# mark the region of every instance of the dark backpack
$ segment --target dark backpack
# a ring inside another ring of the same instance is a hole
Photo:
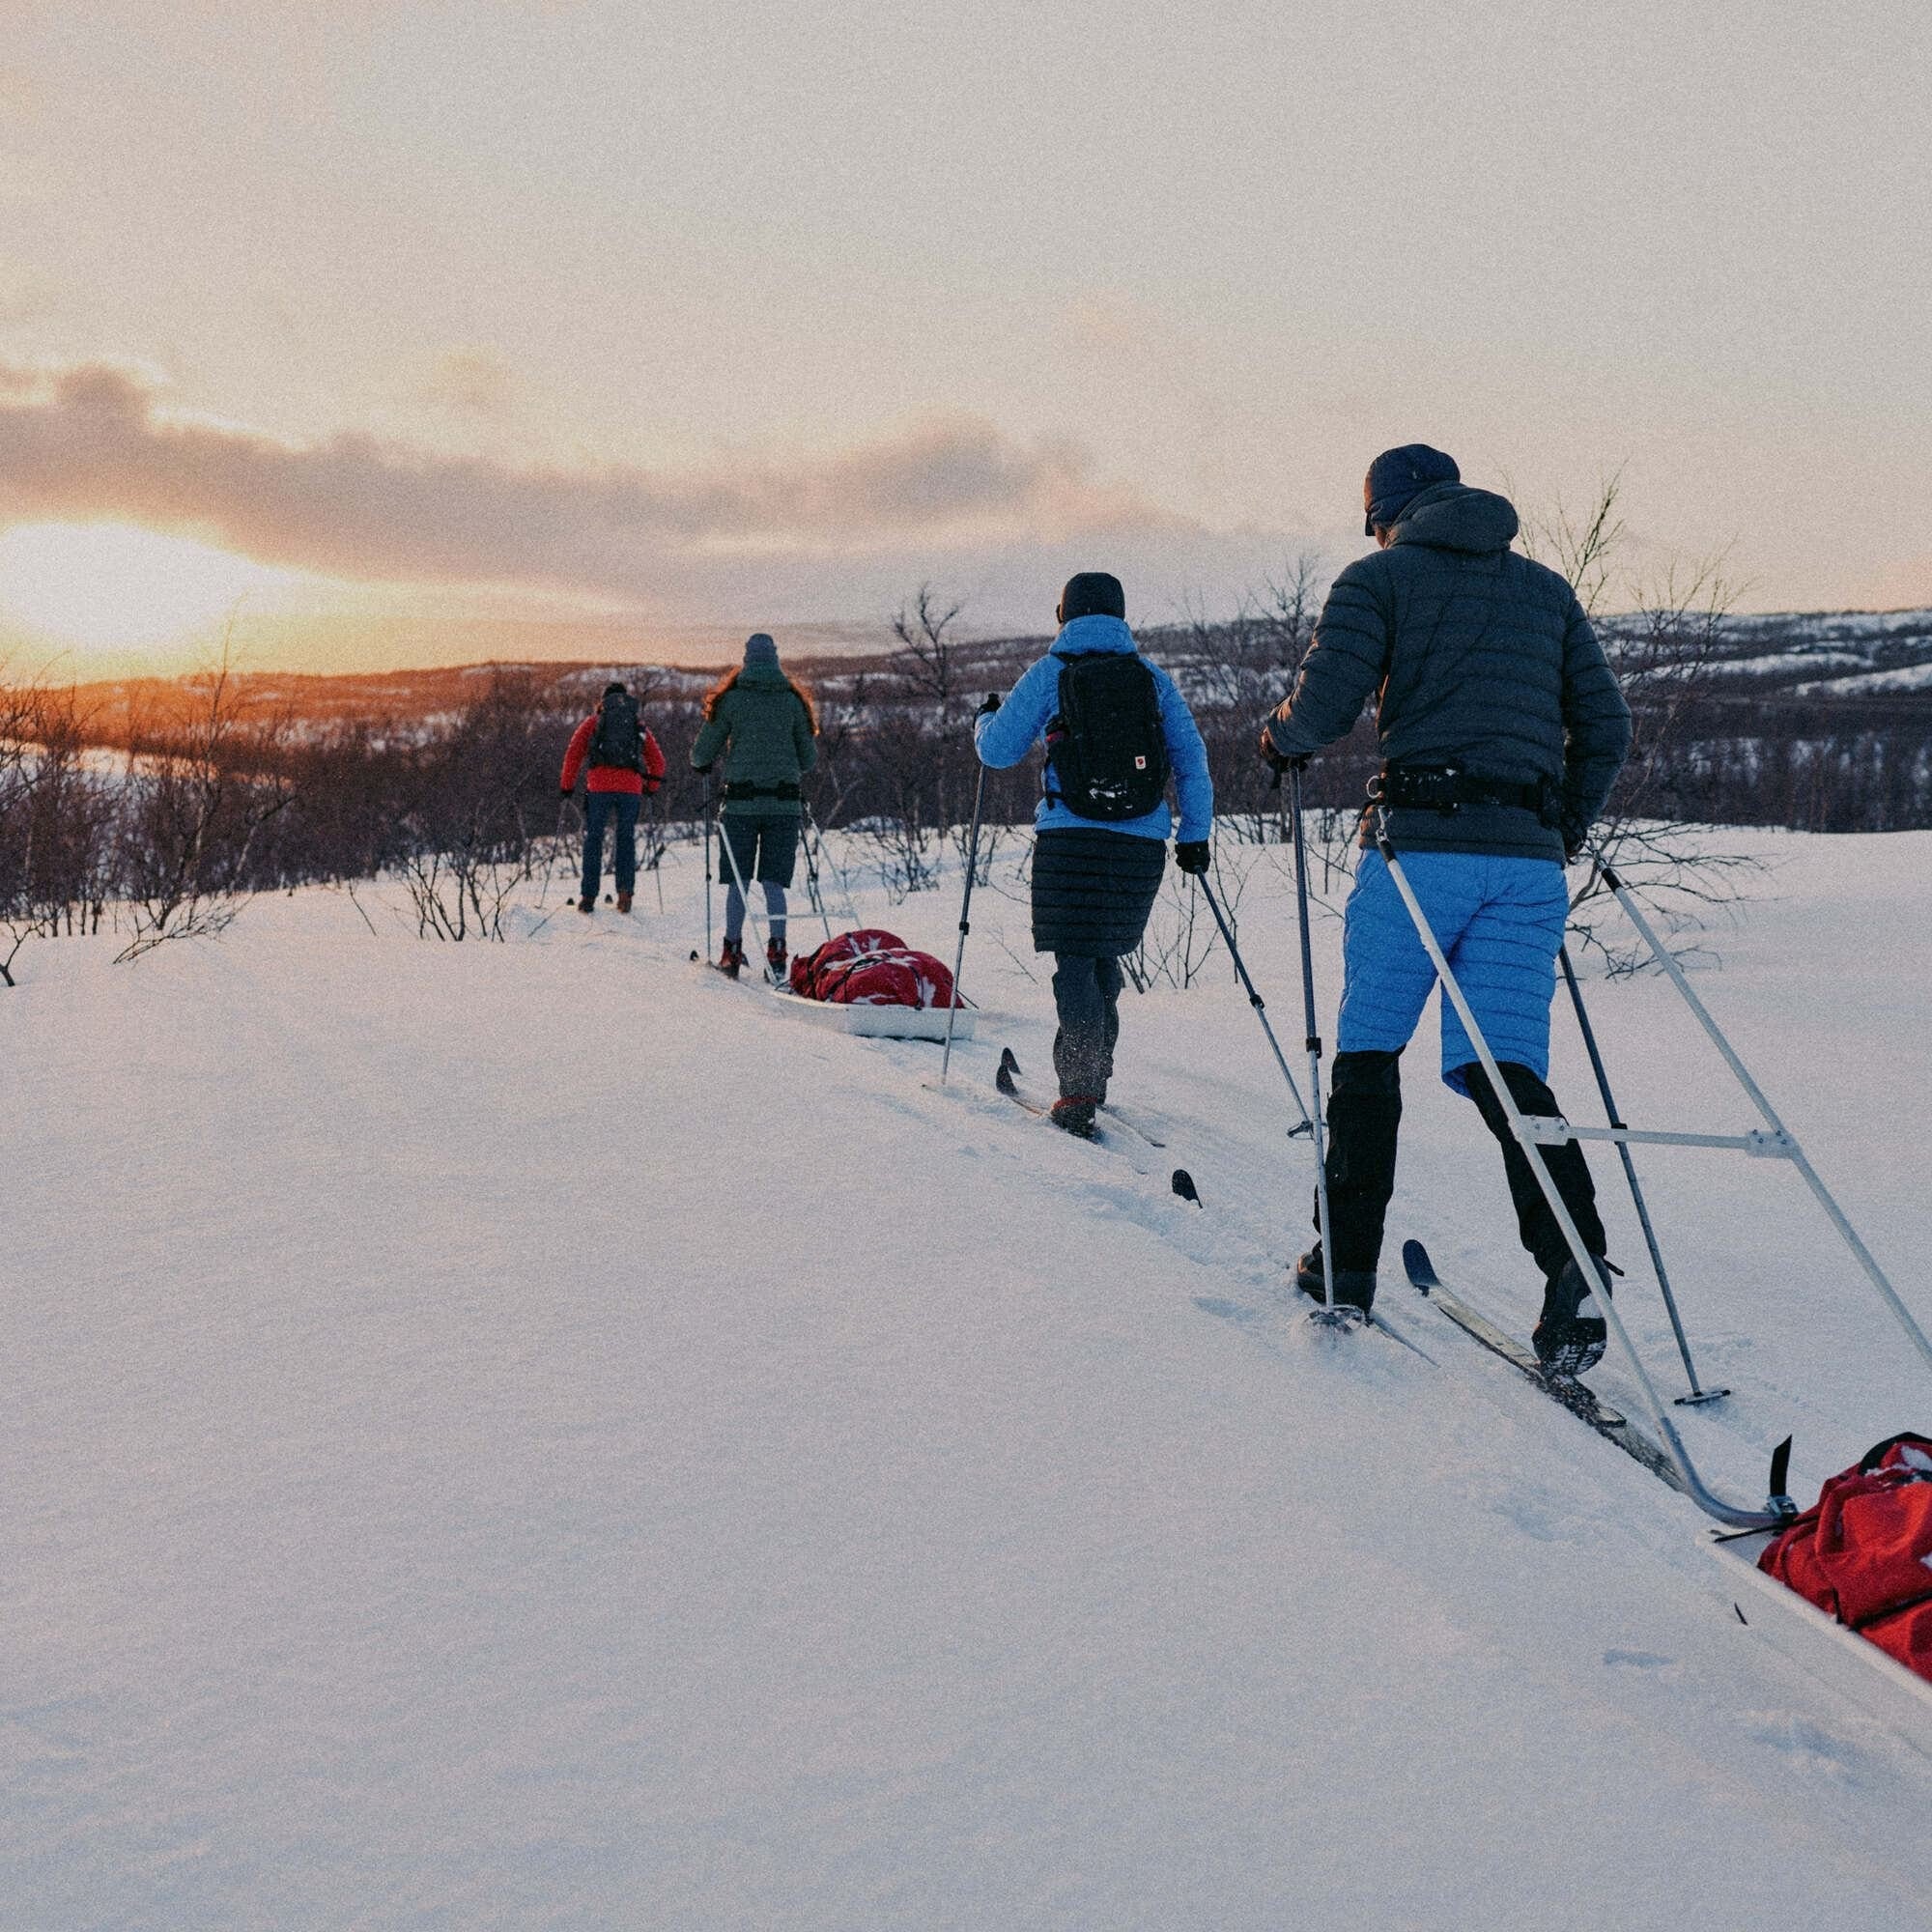
[[[1059,677],[1059,714],[1049,722],[1045,733],[1053,794],[1075,815],[1099,821],[1118,821],[1142,816],[1161,803],[1169,783],[1170,764],[1161,724],[1159,693],[1151,668],[1135,653],[1085,653],[1066,660]]]
[[[606,694],[600,702],[597,723],[590,744],[588,761],[593,766],[643,772],[643,734],[639,706],[633,696],[622,692]]]

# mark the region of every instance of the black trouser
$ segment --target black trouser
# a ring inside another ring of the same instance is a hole
[[[1386,1209],[1393,1191],[1401,1111],[1399,1051],[1340,1053],[1334,1059],[1328,1108],[1327,1188],[1333,1230],[1330,1259],[1337,1269],[1375,1270],[1382,1245]],[[1461,1076],[1483,1120],[1502,1147],[1506,1175],[1522,1244],[1546,1277],[1558,1271],[1570,1257],[1569,1246],[1480,1064],[1461,1068]],[[1539,1150],[1588,1251],[1602,1255],[1607,1242],[1595,1205],[1594,1186],[1579,1145],[1573,1142]],[[1525,1065],[1504,1061],[1498,1067],[1520,1113],[1551,1118],[1560,1112],[1548,1085]]]
[[[1062,1096],[1104,1101],[1113,1066],[1113,1054],[1120,1029],[1118,1002],[1125,980],[1118,959],[1056,952],[1052,982],[1059,1023],[1052,1050]]]

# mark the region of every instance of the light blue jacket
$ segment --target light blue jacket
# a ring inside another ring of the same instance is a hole
[[[1077,618],[1064,627],[1048,654],[1026,671],[999,711],[978,719],[975,743],[981,762],[997,770],[1019,764],[1042,738],[1047,724],[1059,710],[1059,678],[1066,658],[1096,652],[1129,654],[1137,650],[1131,631],[1122,619],[1096,614]],[[1149,663],[1158,695],[1161,726],[1180,809],[1179,841],[1207,840],[1211,835],[1213,797],[1206,749],[1186,702],[1167,672]],[[1104,830],[1164,841],[1173,831],[1173,818],[1166,801],[1139,818],[1103,822],[1079,816],[1053,798],[1043,797],[1035,816],[1037,830]]]

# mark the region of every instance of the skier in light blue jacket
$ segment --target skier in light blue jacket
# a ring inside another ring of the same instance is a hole
[[[1049,653],[1027,671],[1004,703],[990,697],[976,723],[976,745],[982,763],[995,769],[1017,765],[1043,740],[1047,749],[1032,880],[1034,950],[1055,955],[1053,981],[1059,1023],[1053,1053],[1061,1096],[1051,1111],[1056,1125],[1089,1137],[1112,1074],[1123,976],[1118,959],[1140,946],[1165,867],[1165,843],[1176,825],[1165,795],[1171,778],[1180,807],[1177,862],[1185,873],[1205,873],[1210,862],[1213,797],[1205,746],[1186,702],[1168,673],[1141,657],[1124,617],[1124,594],[1116,577],[1083,571],[1065,584],[1057,614],[1062,628]]]

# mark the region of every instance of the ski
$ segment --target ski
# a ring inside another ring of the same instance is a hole
[[[1025,1094],[1020,1087],[1018,1063],[1010,1048],[1005,1048],[995,1074],[995,1090],[1039,1121],[1050,1119],[1050,1108]],[[1192,1177],[1186,1169],[1176,1167],[1170,1179],[1171,1190],[1177,1197],[1197,1207],[1203,1205]],[[1113,1146],[1096,1132],[1091,1139],[1092,1144],[1122,1154],[1123,1150]]]
[[[1454,1295],[1440,1278],[1423,1243],[1410,1238],[1403,1246],[1403,1264],[1412,1287],[1475,1342],[1509,1364],[1551,1399],[1672,1489],[1683,1492],[1683,1482],[1669,1456],[1656,1440],[1623,1414],[1600,1401],[1581,1381],[1549,1375],[1529,1348],[1499,1329]]]

